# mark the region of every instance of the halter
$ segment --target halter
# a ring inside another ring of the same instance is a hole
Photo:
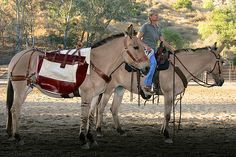
[[[146,55],[138,59],[135,58],[129,50],[128,47],[127,40],[128,36],[125,36],[124,43],[125,50],[124,48],[124,50],[129,56],[133,61],[133,62],[137,64],[138,63],[140,63],[148,60],[147,56]],[[130,35],[129,37],[132,39],[132,38]]]
[[[187,68],[180,60],[176,55],[177,54],[173,53],[174,57],[178,58],[177,59],[187,72],[194,78],[193,81],[197,83],[199,85],[205,87],[211,87],[215,86],[215,82],[214,84],[210,84],[201,80],[192,74]],[[207,74],[211,74],[214,70],[215,69],[217,64],[218,64],[219,70],[219,74],[221,74],[220,65],[220,58],[221,58],[219,54],[217,54],[219,55],[215,54],[215,52],[210,49],[210,52],[213,53],[217,60],[214,65],[213,69],[211,70],[209,71],[211,72],[207,72]],[[204,84],[201,84],[202,83]]]
[[[219,69],[219,74],[221,74],[222,73],[220,69],[220,60],[221,58],[219,54],[218,55],[213,52],[215,51],[210,50],[210,52],[212,52],[216,58],[217,60],[214,65],[213,69],[208,72],[207,73],[207,74],[211,74],[214,70],[216,67],[217,64],[219,68],[218,71]]]
[[[106,83],[109,83],[111,80],[112,79],[111,76],[124,62],[123,62],[116,67],[111,73],[110,76],[109,76],[104,73],[91,62],[92,69],[103,79],[104,79]],[[125,36],[124,43],[124,47],[125,47],[124,51],[122,51],[121,55],[124,53],[122,52],[126,52],[136,65],[137,64],[143,62],[148,60],[149,59],[145,56],[138,59],[135,58],[129,50],[128,47],[127,40],[128,36]],[[130,35],[129,37],[132,39],[132,38]]]

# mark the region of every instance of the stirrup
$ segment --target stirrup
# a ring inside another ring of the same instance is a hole
[[[154,94],[155,92],[151,90],[151,87],[144,86],[144,91],[151,94]]]

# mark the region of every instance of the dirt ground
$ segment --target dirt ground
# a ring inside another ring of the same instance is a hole
[[[100,138],[96,137],[99,147],[89,150],[82,150],[79,146],[80,106],[80,98],[66,99],[56,99],[48,97],[40,93],[36,90],[30,94],[22,108],[20,132],[24,140],[25,144],[22,146],[17,145],[13,142],[7,140],[7,136],[5,132],[6,111],[5,106],[5,85],[1,85],[0,90],[0,157],[17,156],[24,157],[29,156],[39,157],[37,156],[50,157],[83,157],[87,156],[92,157],[153,157],[168,157],[172,156],[177,157],[199,157],[203,156],[214,157],[232,157],[236,156],[236,85],[231,85],[227,84],[222,87],[207,88],[196,86],[189,86],[183,99],[183,106],[181,129],[173,135],[174,144],[167,144],[163,142],[163,137],[159,132],[163,118],[163,99],[161,96],[159,105],[155,105],[148,101],[146,105],[137,106],[137,96],[135,96],[133,102],[130,102],[129,93],[126,91],[120,110],[120,121],[124,130],[125,130],[128,136],[121,136],[115,131],[111,114],[109,110],[111,101],[107,106],[104,116],[104,123],[103,125],[104,137]],[[178,118],[178,105],[177,107],[176,118]]]

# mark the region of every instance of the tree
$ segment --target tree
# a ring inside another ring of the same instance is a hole
[[[28,1],[25,1],[24,3],[25,13],[24,17],[26,18],[23,21],[23,28],[24,38],[26,46],[27,47],[31,44],[33,47],[35,44],[35,29],[39,28],[38,27],[38,23],[37,25],[36,20],[39,16],[40,12],[40,6],[39,8],[40,1],[38,0],[32,0]]]
[[[173,6],[176,10],[177,9],[183,8],[192,9],[192,2],[189,0],[177,0],[176,3],[173,4]]]
[[[226,41],[226,40],[230,41],[236,39],[236,26],[235,11],[228,6],[224,6],[226,7],[218,8],[214,9],[207,17],[207,21],[203,23],[200,24],[198,28],[199,28],[199,33],[204,40],[213,34],[216,34],[218,39],[216,40],[221,41]]]
[[[51,28],[50,27],[51,31],[49,32],[58,32],[54,34],[58,36],[59,36],[63,35],[64,47],[66,48],[68,44],[68,38],[71,27],[72,22],[75,17],[77,14],[77,7],[79,7],[75,4],[75,0],[64,0],[56,1],[52,0],[47,2],[46,7],[48,10],[49,21]]]
[[[163,30],[162,28],[162,33],[166,41],[168,42],[176,48],[178,49],[183,48],[184,42],[183,38],[182,37],[179,32],[176,31],[172,29],[168,28],[164,28]]]
[[[29,39],[31,36],[32,40],[32,45],[34,45],[34,34],[35,20],[37,15],[38,7],[38,1],[40,0],[4,0],[1,5],[0,11],[3,16],[4,22],[6,24],[4,30],[1,30],[3,37],[4,32],[2,32],[3,31],[5,31],[5,34],[8,34],[14,38],[16,52],[20,51],[21,50],[24,43],[25,42],[26,47],[28,47],[30,43]]]
[[[7,46],[6,45],[5,36],[5,34],[9,34],[8,31],[10,26],[8,25],[10,25],[13,18],[10,12],[10,6],[7,1],[1,1],[0,4],[0,37],[2,38],[1,42],[3,47]]]
[[[76,0],[80,15],[80,26],[82,29],[82,34],[86,34],[86,33],[83,32],[87,32],[87,40],[88,44],[90,44],[97,40],[98,40],[104,36],[108,32],[107,28],[112,20],[123,21],[132,16],[130,15],[136,11],[132,11],[132,6],[135,4],[130,0],[112,0],[114,1],[106,0],[89,0],[91,1],[83,0]]]

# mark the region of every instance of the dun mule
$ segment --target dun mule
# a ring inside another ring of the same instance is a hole
[[[88,113],[90,106],[91,102],[93,103],[96,99],[97,95],[105,91],[106,86],[112,73],[114,73],[119,67],[124,62],[128,63],[137,68],[147,72],[149,67],[149,63],[148,59],[145,55],[143,47],[141,42],[138,38],[133,35],[133,28],[131,24],[128,28],[126,37],[122,34],[113,36],[101,41],[93,46],[91,52],[91,61],[94,66],[91,66],[90,74],[86,76],[85,81],[80,85],[81,105],[81,113],[80,140],[82,144],[81,148],[89,148],[89,143],[96,143],[90,131],[89,122],[87,125],[88,120]],[[19,134],[19,124],[20,112],[22,105],[25,100],[27,95],[31,89],[33,83],[34,85],[35,77],[36,61],[38,56],[43,54],[34,49],[29,49],[20,52],[15,55],[12,59],[9,65],[8,70],[9,75],[7,95],[7,100],[8,118],[6,128],[9,137],[13,137],[18,142],[22,141]]]
[[[223,44],[217,51],[216,44],[212,47],[208,47],[193,49],[183,49],[175,51],[176,57],[176,66],[178,66],[185,76],[188,83],[195,76],[202,73],[202,72],[206,71],[213,76],[216,86],[222,86],[224,82],[222,75],[222,60],[220,54],[224,46]],[[100,103],[98,106],[98,113],[97,122],[96,126],[98,135],[102,135],[101,132],[101,126],[104,109],[111,95],[114,90],[114,96],[111,108],[112,115],[114,120],[117,131],[121,134],[125,133],[121,128],[118,117],[118,109],[122,101],[122,98],[124,93],[124,89],[131,91],[131,73],[128,73],[125,69],[123,64],[112,76],[112,81],[108,85],[105,91],[102,96]],[[163,124],[161,130],[165,138],[165,142],[169,143],[173,142],[169,134],[169,126],[168,126],[170,119],[173,97],[173,66],[170,66],[169,69],[160,72],[159,78],[161,91],[164,97],[164,119]],[[176,73],[175,82],[175,86],[174,97],[185,90],[183,82]],[[137,79],[138,78],[134,77],[132,88],[132,91],[137,94],[138,92],[137,83]],[[145,78],[141,78],[141,86],[143,86],[143,82]],[[173,63],[173,55],[171,55],[170,58]]]

